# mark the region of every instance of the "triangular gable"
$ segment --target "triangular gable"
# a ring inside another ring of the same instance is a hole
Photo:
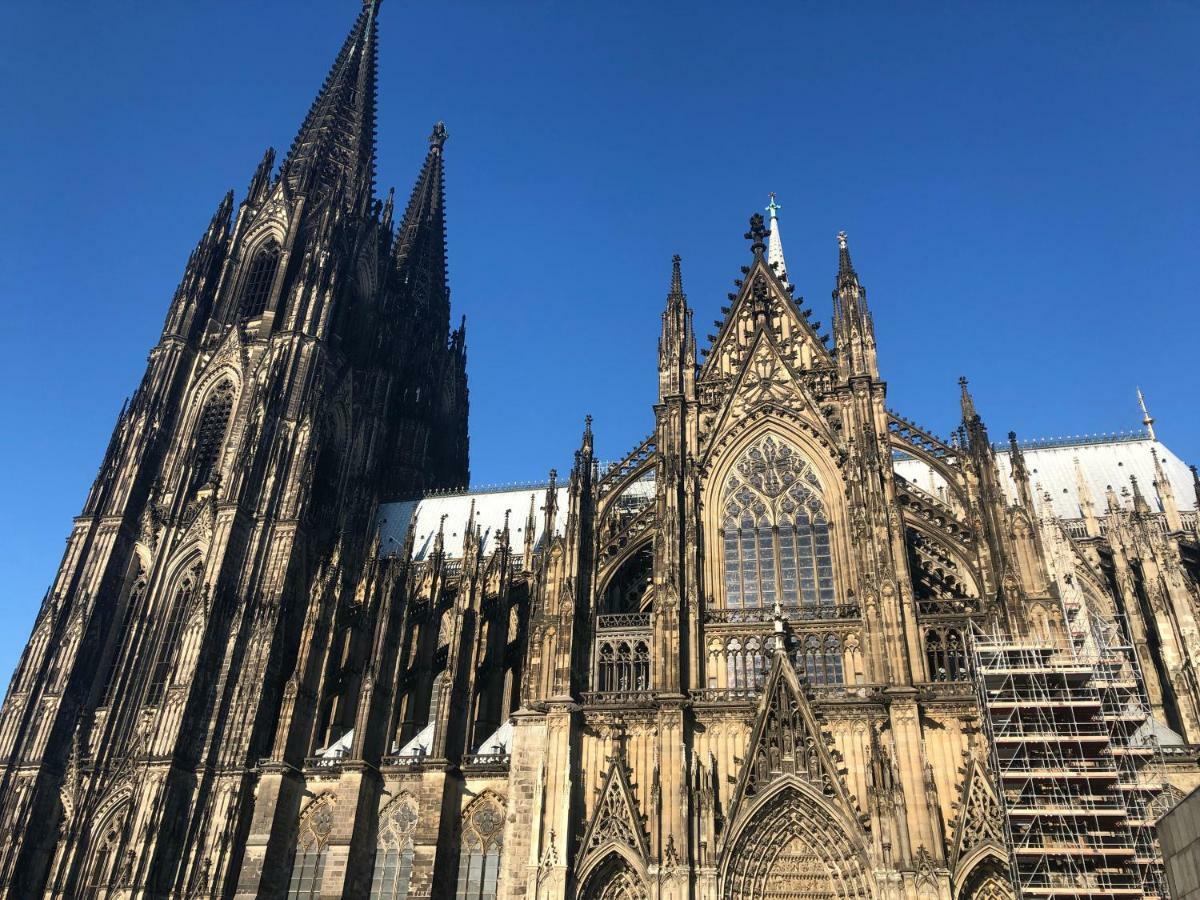
[[[782,354],[772,334],[767,329],[759,327],[746,358],[727,391],[715,418],[710,434],[714,436],[724,434],[734,421],[753,415],[755,411],[769,407],[786,410],[793,413],[808,413],[804,417],[831,446],[838,446],[840,441],[821,411],[817,400],[797,372]],[[709,452],[717,445],[714,440],[710,443]]]
[[[757,308],[765,306],[767,311],[768,328],[787,353],[799,362],[806,355],[814,366],[830,367],[835,364],[832,356],[781,280],[761,256],[756,256],[743,278],[740,290],[732,302],[718,332],[713,338],[699,375],[700,380],[733,375],[746,348],[753,340]]]
[[[736,819],[750,803],[774,782],[783,778],[795,778],[808,783],[820,794],[840,804],[849,816],[858,820],[859,815],[853,799],[846,790],[830,749],[787,655],[777,651],[761,697],[755,722],[730,806],[731,819]]]
[[[604,854],[614,845],[624,846],[645,861],[649,858],[649,849],[637,803],[634,797],[625,766],[619,759],[614,759],[600,791],[600,795],[582,843],[580,858],[581,864],[597,853]]]
[[[962,799],[959,804],[952,844],[952,866],[968,854],[985,844],[994,848],[1003,857],[1005,844],[1001,807],[995,790],[978,760],[972,759],[968,764],[964,782]]]

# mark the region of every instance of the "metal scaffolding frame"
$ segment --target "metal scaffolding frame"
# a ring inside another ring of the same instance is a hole
[[[1067,609],[1068,644],[1013,638],[1000,631],[973,626],[971,660],[1002,806],[1012,879],[1022,898],[1157,898],[1166,897],[1161,858],[1147,806],[1162,787],[1149,777],[1159,753],[1139,672],[1121,621],[1100,622],[1086,612]]]

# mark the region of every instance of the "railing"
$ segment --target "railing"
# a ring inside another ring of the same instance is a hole
[[[845,603],[836,605],[818,606],[790,607],[782,609],[783,619],[790,622],[823,621],[830,621],[846,619],[856,619],[861,617],[861,606],[857,603]],[[775,617],[772,609],[708,609],[705,613],[705,624],[741,624],[771,622]]]
[[[592,705],[619,705],[648,703],[654,700],[654,692],[649,690],[635,690],[633,691],[607,691],[585,692],[582,696],[585,704]]]
[[[335,771],[340,770],[347,759],[343,756],[317,756],[306,758],[304,765],[306,769],[325,769]]]
[[[512,756],[506,752],[497,752],[495,753],[484,753],[466,754],[463,759],[463,765],[469,767],[489,768],[508,767]]]
[[[382,757],[382,766],[408,768],[415,768],[423,765],[428,758],[427,754],[423,751],[416,754],[408,755],[389,755]]]
[[[651,615],[648,611],[640,613],[628,613],[602,614],[597,616],[597,630],[643,628],[648,628],[651,623]]]
[[[981,600],[977,598],[965,597],[952,598],[922,599],[917,601],[918,611],[922,616],[937,615],[973,615],[981,612]]]

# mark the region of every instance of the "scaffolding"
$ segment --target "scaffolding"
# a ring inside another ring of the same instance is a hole
[[[972,634],[972,664],[1004,814],[1012,879],[1022,898],[1165,898],[1162,866],[1148,804],[1162,787],[1149,777],[1158,753],[1138,670],[1119,620],[1102,623],[1085,614],[1077,618],[1067,609],[1069,641],[1060,646],[1048,641],[1012,638],[997,629],[989,633],[976,625]]]

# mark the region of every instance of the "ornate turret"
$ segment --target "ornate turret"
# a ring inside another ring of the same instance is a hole
[[[844,377],[868,375],[877,379],[878,370],[873,320],[867,305],[865,288],[861,284],[851,261],[846,233],[841,231],[837,236],[839,249],[839,263],[835,289],[833,293],[833,326],[840,374]]]
[[[659,345],[659,400],[681,394],[688,398],[693,397],[695,392],[696,346],[693,324],[693,315],[682,288],[680,257],[676,254],[673,258],[671,285],[662,319],[662,327]]]

